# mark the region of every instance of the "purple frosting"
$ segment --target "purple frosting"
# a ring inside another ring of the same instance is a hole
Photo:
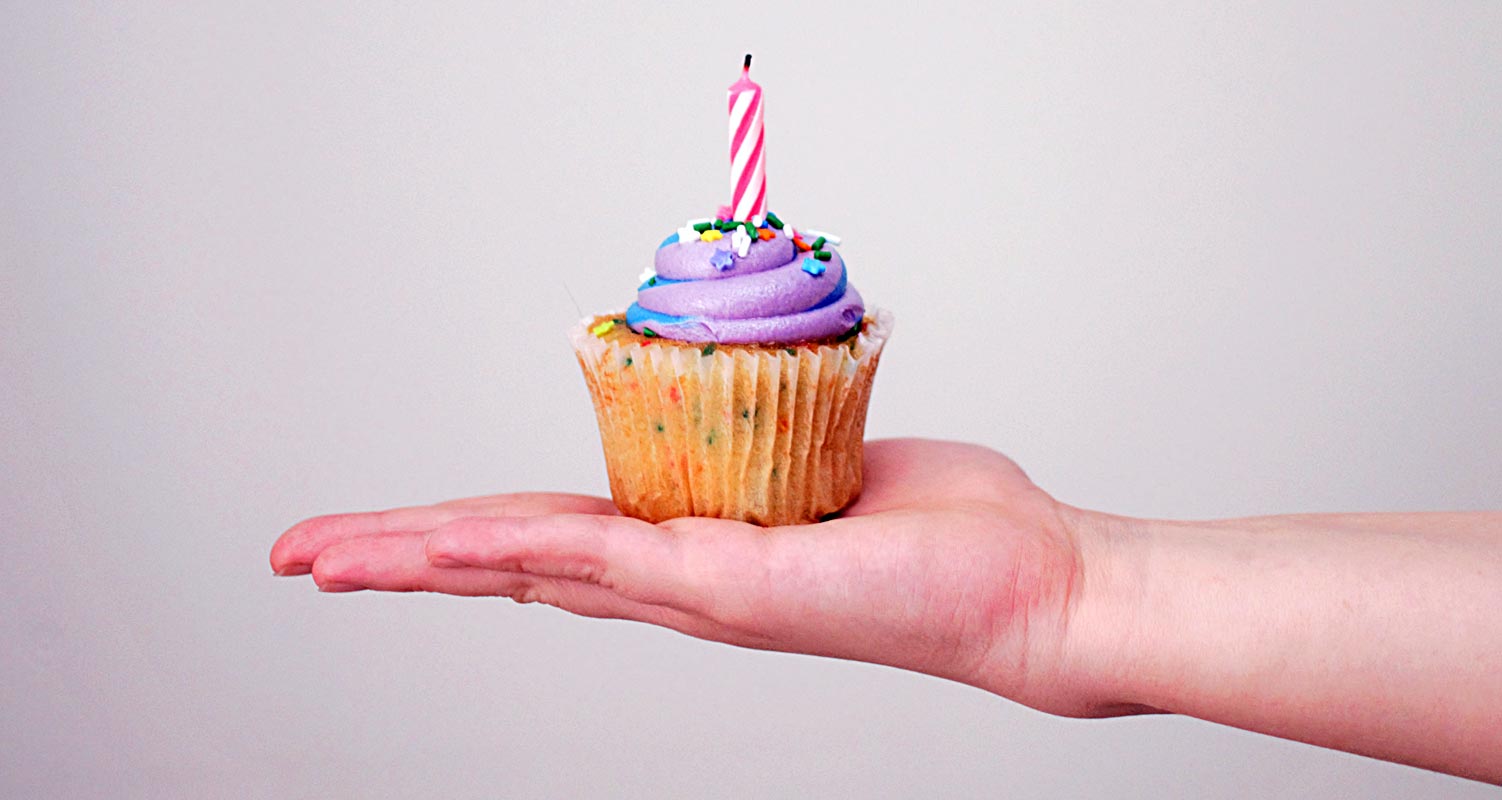
[[[849,281],[841,255],[827,244],[828,260],[816,260],[810,252],[802,252],[780,231],[774,238],[752,241],[745,257],[731,254],[730,265],[722,269],[711,261],[716,251],[730,251],[730,237],[713,242],[693,241],[681,244],[673,236],[659,248],[654,262],[658,279],[639,288],[637,303],[628,310],[627,322],[639,334],[649,329],[653,334],[678,341],[736,344],[789,344],[833,337],[850,330],[864,315],[863,299]]]
[[[734,255],[734,267],[723,273],[712,265],[710,259],[716,250],[731,250],[729,237],[713,242],[694,241],[687,243],[665,244],[656,251],[655,270],[659,277],[674,280],[690,280],[713,279],[760,272],[785,265],[794,259],[797,249],[791,240],[779,235],[772,239],[753,242],[745,257]]]

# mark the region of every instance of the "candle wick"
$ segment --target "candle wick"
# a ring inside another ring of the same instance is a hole
[[[745,56],[743,66],[743,71],[748,72],[751,64],[752,55],[748,53]]]

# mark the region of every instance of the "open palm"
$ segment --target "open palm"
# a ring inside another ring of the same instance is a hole
[[[971,683],[1056,714],[1093,713],[1068,685],[1063,639],[1082,567],[1069,519],[1073,511],[1041,491],[1008,458],[979,446],[905,438],[866,443],[864,494],[837,519],[812,525],[766,528],[725,520],[687,517],[653,524],[619,515],[608,499],[566,494],[504,494],[387,511],[323,516],[304,521],[282,535],[271,552],[272,567],[279,575],[311,574],[324,591],[426,591],[542,602],[585,616],[636,620],[731,644],[881,663]]]

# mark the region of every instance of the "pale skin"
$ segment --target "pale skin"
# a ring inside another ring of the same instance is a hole
[[[504,494],[396,510],[317,517],[297,524],[275,543],[270,562],[278,575],[308,574],[325,591],[426,591],[547,603],[583,616],[642,621],[717,642],[879,663],[960,681],[1050,713],[1087,718],[1164,711],[1491,782],[1502,782],[1502,512],[1308,515],[1197,522],[1164,522],[1114,516],[1067,506],[1038,488],[1007,457],[976,445],[909,439],[867,443],[865,488],[858,502],[832,522],[767,529],[725,520],[686,518],[654,524],[620,516],[608,499],[566,494]]]

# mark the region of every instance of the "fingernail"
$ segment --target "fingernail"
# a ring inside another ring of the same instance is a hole
[[[429,556],[429,564],[434,567],[443,568],[454,568],[467,566],[464,563],[450,556],[444,555]]]
[[[329,582],[319,585],[319,591],[329,593],[339,593],[359,591],[364,590],[366,587],[354,584],[335,582]]]
[[[311,570],[311,566],[302,564],[290,564],[273,571],[276,577],[285,577],[298,576],[308,574]]]

